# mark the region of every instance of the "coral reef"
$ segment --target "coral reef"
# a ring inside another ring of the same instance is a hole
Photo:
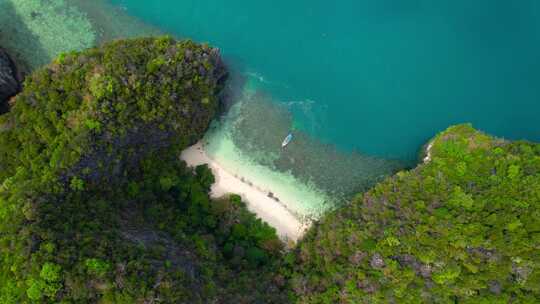
[[[82,50],[94,46],[96,41],[96,34],[90,22],[84,13],[64,0],[2,0],[0,4],[0,27],[2,31],[2,39],[0,43],[12,52],[16,53],[26,64],[28,69],[32,70],[48,63],[55,57],[61,53],[76,50]]]
[[[367,156],[355,151],[349,153],[343,152],[331,145],[322,143],[308,134],[299,129],[293,130],[294,141],[282,150],[280,144],[283,139],[291,130],[294,124],[291,113],[283,105],[273,101],[265,94],[257,92],[252,94],[247,94],[243,97],[241,105],[236,107],[236,112],[225,119],[230,120],[232,138],[245,155],[258,162],[280,172],[290,172],[304,183],[313,185],[334,197],[337,202],[344,202],[351,198],[356,193],[365,191],[381,180],[405,167],[402,162],[395,160],[389,160]]]

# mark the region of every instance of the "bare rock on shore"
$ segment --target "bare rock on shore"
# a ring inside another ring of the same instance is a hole
[[[21,86],[20,79],[18,75],[17,69],[14,62],[9,56],[6,51],[0,48],[0,114],[7,112],[9,107],[8,104],[9,99],[15,95],[20,92]]]

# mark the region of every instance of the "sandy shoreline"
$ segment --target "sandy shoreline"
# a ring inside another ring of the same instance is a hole
[[[234,193],[240,195],[247,204],[248,209],[256,214],[260,218],[276,229],[279,237],[285,241],[296,241],[304,234],[305,230],[309,227],[309,223],[304,223],[290,211],[285,207],[286,203],[277,201],[268,195],[269,193],[234,175],[227,171],[205,153],[202,143],[197,143],[182,152],[181,157],[189,166],[194,166],[207,163],[212,170],[215,176],[216,180],[211,190],[211,196],[217,198],[230,193]]]

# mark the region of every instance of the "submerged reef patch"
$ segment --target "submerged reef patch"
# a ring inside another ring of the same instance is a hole
[[[96,34],[89,20],[85,14],[64,0],[1,0],[0,5],[0,27],[2,31],[0,43],[10,50],[17,53],[19,57],[23,59],[29,69],[33,69],[46,64],[61,53],[76,50],[82,50],[94,46],[96,38]]]
[[[160,35],[161,31],[144,23],[136,18],[128,15],[118,7],[114,6],[103,0],[88,1],[84,0],[0,0],[0,44],[8,50],[20,67],[24,74],[28,74],[35,69],[47,64],[62,53],[73,51],[80,51],[116,39]]]
[[[259,91],[245,94],[235,113],[226,119],[231,120],[231,136],[236,145],[247,155],[261,164],[278,171],[290,173],[306,184],[312,184],[330,195],[337,201],[344,201],[350,198],[353,194],[365,191],[381,180],[406,166],[402,162],[368,156],[356,151],[350,152],[341,151],[335,146],[323,143],[318,139],[295,127],[293,116],[285,106],[277,102],[273,102],[268,96]],[[280,144],[283,139],[290,131],[294,136],[293,142],[283,149]]]
[[[248,84],[238,90],[233,98],[236,102],[222,119],[213,126],[212,131],[206,135],[205,142],[208,154],[231,172],[240,176],[248,176],[253,183],[287,202],[287,207],[302,217],[318,218],[327,211],[343,204],[359,192],[364,192],[378,182],[405,167],[403,162],[367,156],[357,152],[344,152],[332,145],[325,144],[295,126],[292,113],[285,105],[272,99],[261,90],[255,89]],[[284,149],[280,144],[290,131],[295,138]]]

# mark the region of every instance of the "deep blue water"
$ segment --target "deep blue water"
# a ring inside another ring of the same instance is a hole
[[[283,1],[137,0],[111,0],[116,4],[126,8],[127,12],[176,35],[210,43],[220,48],[235,68],[244,73],[261,79],[264,89],[278,102],[296,105],[291,107],[295,114],[296,125],[324,142],[332,143],[345,150],[355,149],[367,154],[387,157],[414,158],[420,146],[437,132],[452,124],[470,122],[476,127],[500,137],[540,141],[540,3],[536,0],[393,0]]]

